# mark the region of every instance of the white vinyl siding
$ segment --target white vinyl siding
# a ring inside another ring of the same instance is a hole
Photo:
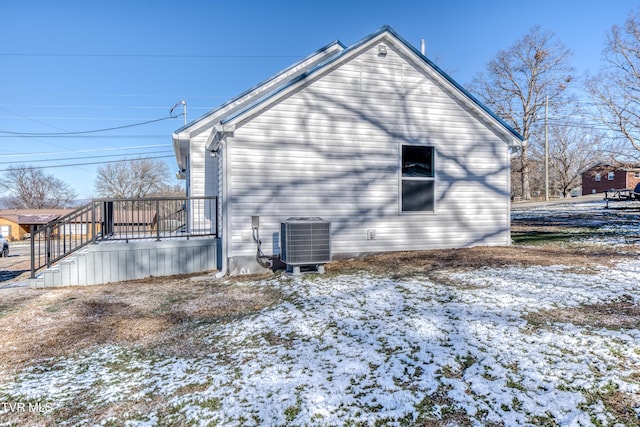
[[[507,143],[450,94],[444,85],[419,71],[390,47],[386,57],[378,57],[376,46],[252,118],[237,128],[229,143],[230,214],[232,247],[229,256],[251,256],[257,250],[250,236],[252,215],[259,215],[264,252],[278,253],[279,223],[289,217],[316,216],[332,222],[332,245],[334,254],[458,247],[482,244],[509,244],[509,161]],[[400,154],[402,145],[431,145],[437,153],[436,213],[402,215],[400,211]],[[376,230],[375,240],[367,240],[367,230]]]
[[[205,150],[205,146],[207,135],[206,133],[193,139],[190,147],[189,158],[190,190],[189,195],[194,197],[205,196],[219,196],[220,192],[219,185],[220,181],[218,173],[217,163],[218,159],[211,156],[211,153]],[[196,202],[191,202],[189,211],[191,216],[190,223],[195,227],[199,227],[199,232],[209,232],[214,224],[212,219],[215,214],[215,207],[208,203]],[[219,225],[220,227],[221,214],[218,208],[218,232],[220,232]]]

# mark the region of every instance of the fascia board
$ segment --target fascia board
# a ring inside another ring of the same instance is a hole
[[[453,79],[414,47],[397,34],[394,30],[386,26],[351,46],[333,57],[302,74],[277,90],[266,94],[232,115],[221,119],[221,123],[228,124],[232,123],[239,127],[247,118],[257,114],[257,110],[265,108],[295,90],[302,85],[314,80],[357,55],[384,40],[403,52],[405,57],[427,72],[446,87],[450,87],[452,93],[458,97],[464,104],[484,118],[487,123],[493,123],[495,128],[506,138],[509,147],[522,147],[525,143],[524,138]]]
[[[227,125],[234,125],[239,128],[247,117],[254,116],[258,111],[271,105],[300,87],[318,79],[323,75],[331,71],[343,63],[358,55],[365,50],[379,42],[384,36],[384,32],[379,32],[368,38],[351,46],[327,59],[327,61],[319,64],[305,72],[273,91],[266,93],[261,97],[254,100],[251,104],[247,104],[244,108],[220,120],[220,123]]]
[[[172,133],[172,143],[176,160],[178,166],[181,171],[186,169],[185,160],[186,155],[183,155],[184,151],[188,149],[188,139],[182,139],[181,136],[176,133]]]
[[[233,137],[235,130],[235,126],[231,125],[223,125],[219,124],[214,126],[209,135],[205,144],[205,151],[216,151],[223,140],[228,137]]]
[[[239,95],[224,103],[220,106],[208,112],[199,118],[175,131],[178,132],[187,132],[192,136],[197,135],[212,125],[210,124],[219,122],[221,117],[227,116],[235,109],[241,108],[245,104],[251,101],[256,97],[295,75],[297,73],[303,72],[305,68],[312,67],[318,62],[323,61],[327,56],[331,56],[347,48],[342,43],[336,40],[311,54],[251,88],[243,92]]]
[[[215,116],[221,124],[240,126],[248,118],[256,115],[259,111],[291,93],[301,86],[313,81],[345,62],[384,39],[403,52],[405,56],[436,79],[446,87],[452,88],[451,92],[467,105],[471,110],[475,111],[489,123],[493,123],[498,131],[503,134],[511,147],[520,147],[526,143],[523,137],[446,73],[400,36],[390,27],[386,26],[348,47],[329,57],[280,86],[271,86],[269,90],[260,91],[260,96],[254,96],[234,111],[230,109]]]
[[[394,43],[395,47],[400,49],[404,54],[408,58],[444,86],[452,89],[451,92],[467,105],[469,109],[481,115],[487,121],[494,124],[497,129],[506,136],[511,147],[520,147],[527,144],[522,136],[464,88],[414,47],[406,42],[400,37],[391,32],[400,43],[399,45]],[[393,39],[388,40],[393,43]]]

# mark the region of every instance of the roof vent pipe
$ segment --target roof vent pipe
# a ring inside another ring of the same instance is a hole
[[[425,44],[425,39],[421,39],[420,44],[420,51],[423,56],[425,56],[426,49]]]

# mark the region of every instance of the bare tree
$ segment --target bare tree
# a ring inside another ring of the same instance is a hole
[[[607,35],[607,42],[603,54],[605,62],[605,68],[596,76],[588,80],[587,87],[593,98],[597,108],[597,114],[596,119],[605,125],[621,138],[629,142],[635,150],[640,150],[640,12],[630,14],[623,27],[613,26],[611,30]]]
[[[9,207],[19,209],[40,209],[63,208],[70,206],[78,194],[68,185],[59,179],[51,175],[45,174],[41,169],[24,166],[17,166],[9,169],[5,176],[4,182],[0,183],[0,187],[9,194],[6,201]]]
[[[160,193],[169,186],[170,175],[168,167],[164,161],[153,159],[141,158],[119,162],[109,163],[98,167],[95,188],[97,194],[102,197],[121,198],[139,198],[146,197]]]
[[[158,196],[171,197],[184,197],[186,193],[185,186],[181,184],[171,184],[173,185],[168,185],[160,189],[157,194]]]
[[[555,125],[550,128],[549,159],[551,188],[564,197],[568,196],[573,189],[581,186],[581,173],[590,166],[602,159],[603,152],[602,135],[585,131],[584,123],[576,122],[566,122],[560,125]]]
[[[572,79],[573,68],[568,64],[572,52],[556,39],[553,33],[543,31],[538,27],[534,27],[520,40],[506,50],[498,52],[497,56],[487,64],[486,73],[480,73],[474,79],[470,87],[481,98],[482,102],[494,111],[524,137],[526,142],[518,154],[517,168],[514,172],[519,175],[522,198],[527,199],[531,197],[530,180],[531,160],[529,154],[529,145],[539,143],[542,139],[539,124],[542,120],[547,96],[550,109],[554,109],[564,104],[568,86]]]

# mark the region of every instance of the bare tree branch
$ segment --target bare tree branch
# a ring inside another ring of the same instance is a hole
[[[40,169],[24,166],[17,166],[10,169],[5,175],[5,179],[0,185],[9,195],[7,199],[7,203],[10,208],[23,209],[40,209],[63,208],[71,206],[77,195],[75,191],[68,185],[54,176],[46,174]]]
[[[554,192],[560,193],[563,197],[567,197],[571,191],[581,185],[581,176],[582,172],[597,161],[602,159],[604,147],[602,143],[603,135],[595,135],[584,132],[579,122],[569,122],[562,125],[550,127],[550,134],[549,154],[550,162],[550,184]]]
[[[124,162],[109,163],[102,166],[98,167],[95,188],[97,194],[102,197],[123,198],[141,198],[165,192],[168,186],[169,188],[170,175],[168,167],[163,161],[154,159],[142,158],[128,160]]]
[[[556,109],[565,104],[567,99],[566,90],[573,79],[572,74],[574,70],[568,62],[572,54],[562,43],[556,40],[554,34],[543,31],[538,27],[534,27],[526,35],[507,50],[499,52],[493,60],[487,64],[487,74],[479,74],[473,81],[470,87],[486,105],[504,119],[528,141],[528,145],[524,145],[518,155],[517,164],[513,169],[519,174],[521,194],[524,199],[529,199],[531,195],[530,184],[530,176],[531,160],[529,155],[530,145],[542,142],[542,129],[539,125],[547,96],[550,109]]]
[[[617,137],[626,140],[634,150],[640,150],[640,13],[636,12],[630,15],[623,27],[613,26],[607,37],[607,44],[603,52],[606,66],[599,74],[588,80],[587,87],[596,106],[596,112],[594,118],[605,125],[615,133]]]

